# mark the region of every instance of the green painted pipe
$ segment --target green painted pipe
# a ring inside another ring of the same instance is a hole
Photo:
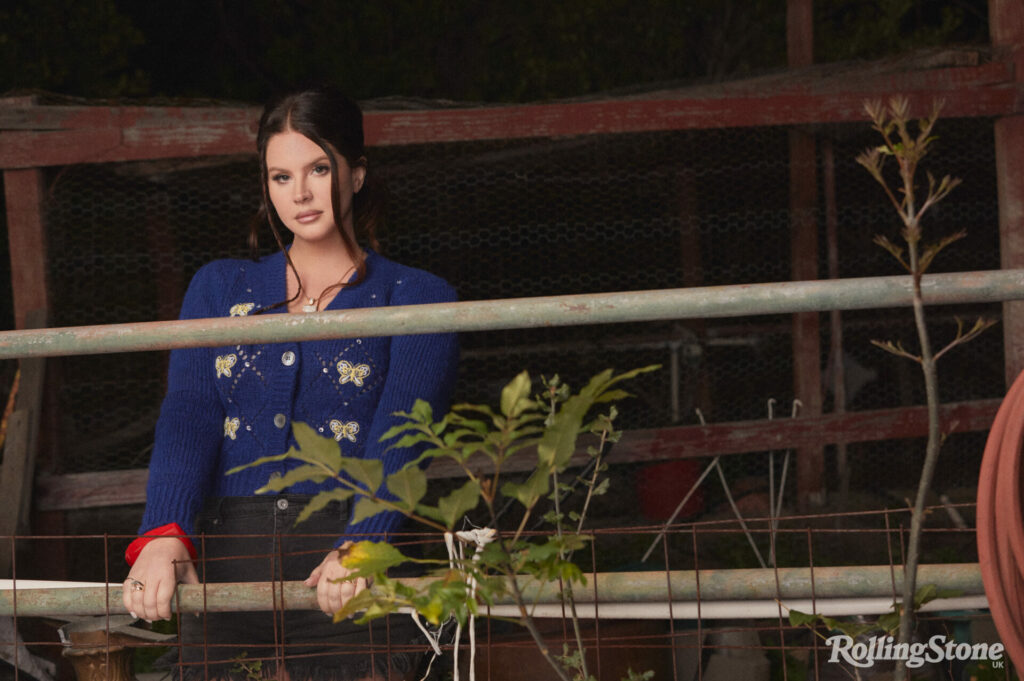
[[[382,336],[455,331],[470,331],[699,318],[714,318],[813,311],[861,309],[909,306],[912,302],[910,276],[902,276],[758,284],[463,302],[459,303],[361,309],[307,314],[276,314],[183,321],[151,322],[0,332],[0,358],[77,355],[206,346]],[[922,282],[926,304],[977,303],[1024,299],[1024,269],[927,275]]]
[[[602,603],[647,603],[668,601],[668,584],[671,579],[671,598],[675,602],[702,600],[758,600],[812,598],[890,597],[901,590],[903,568],[881,565],[808,568],[752,569],[729,569],[690,571],[613,572],[588,575],[587,586],[575,588],[578,603],[595,602]],[[297,582],[274,582],[193,585],[179,586],[180,611],[186,612],[219,611],[317,610],[315,590]],[[101,615],[106,613],[108,602],[111,614],[122,614],[120,585],[65,588],[0,590],[0,616],[36,616]],[[918,583],[956,591],[965,596],[984,594],[978,564],[921,565],[918,570]],[[527,577],[520,577],[520,585],[528,602],[560,603],[558,585],[554,583],[540,585]],[[496,603],[512,603],[511,598],[498,598]],[[420,579],[402,579],[415,586]]]

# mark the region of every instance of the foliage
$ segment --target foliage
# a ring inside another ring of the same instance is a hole
[[[830,631],[838,631],[853,638],[875,631],[881,631],[887,634],[894,634],[899,629],[902,610],[901,604],[894,602],[891,611],[882,615],[875,621],[851,621],[810,613],[806,613],[793,609],[789,610],[789,623],[794,626],[807,626],[813,630],[819,623]],[[933,584],[924,584],[915,592],[913,610],[918,610],[923,605],[936,599],[951,598],[962,596],[962,591],[942,589]]]
[[[847,0],[818,0],[815,4],[816,19],[815,32],[815,51],[820,61],[832,61],[881,57],[915,48],[964,43],[983,44],[988,42],[987,27],[987,6],[985,0],[955,0],[951,2],[911,0],[878,0],[871,2],[851,2]]]
[[[74,2],[27,2],[5,3],[0,15],[0,92],[16,88],[42,88],[54,91],[102,97],[142,94],[148,87],[147,76],[131,61],[131,50],[143,43],[143,35],[127,16],[119,11],[114,0],[74,0]]]
[[[418,399],[409,412],[398,413],[405,421],[389,429],[380,440],[393,442],[389,449],[420,447],[422,455],[386,477],[382,462],[343,456],[337,442],[298,422],[292,426],[297,448],[232,469],[229,473],[266,463],[290,460],[299,464],[259,489],[257,493],[277,492],[302,481],[336,480],[340,486],[316,495],[298,517],[300,522],[332,500],[356,499],[352,522],[386,511],[396,511],[439,532],[458,545],[451,560],[419,559],[415,562],[432,568],[429,578],[414,584],[389,578],[387,570],[411,560],[388,542],[359,541],[351,546],[340,562],[354,572],[347,578],[369,577],[373,585],[346,603],[335,615],[335,621],[356,615],[362,623],[407,606],[436,627],[452,616],[463,625],[478,612],[479,602],[492,604],[497,597],[510,596],[519,609],[517,621],[528,629],[545,656],[564,681],[590,679],[576,616],[572,616],[577,646],[560,656],[548,651],[530,616],[529,588],[539,597],[543,584],[556,584],[574,614],[572,587],[587,581],[571,555],[590,541],[582,528],[592,498],[607,491],[606,465],[600,460],[605,446],[619,437],[612,425],[617,413],[613,403],[630,396],[618,384],[658,368],[653,366],[616,374],[610,369],[597,374],[575,394],[557,376],[544,381],[541,393],[534,395],[530,375],[523,371],[502,389],[498,409],[479,404],[459,404],[437,421],[429,403]],[[429,504],[424,464],[434,459],[450,459],[466,473],[466,483]],[[522,483],[501,479],[513,456],[533,456],[532,473]],[[455,531],[464,518],[484,505],[491,530],[468,533]],[[580,435],[590,433],[594,439],[586,448],[586,474],[559,481],[568,468],[581,460],[577,455]],[[515,532],[502,531],[499,521],[504,504],[519,506],[520,518]],[[561,506],[574,491],[585,492],[581,509],[564,512]],[[554,527],[539,537],[525,531],[531,518]],[[608,412],[591,415],[593,409],[608,405]],[[481,472],[480,462],[489,463],[488,472]],[[540,512],[550,501],[552,511]],[[650,678],[636,673],[631,678]]]
[[[339,4],[325,0],[288,3],[277,0],[181,0],[171,3],[100,0],[47,0],[0,12],[0,54],[6,56],[0,88],[31,87],[90,97],[129,94],[211,97],[261,101],[282,88],[313,81],[333,82],[361,99],[397,94],[414,97],[514,102],[576,96],[646,83],[723,78],[786,65],[786,4],[773,0],[653,0],[643,3],[621,0],[499,3],[399,0]],[[817,61],[869,59],[924,46],[987,42],[986,0],[819,0],[814,3]]]

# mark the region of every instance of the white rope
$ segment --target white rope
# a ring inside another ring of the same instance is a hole
[[[485,546],[494,540],[497,531],[489,528],[478,528],[473,530],[461,531],[456,533],[446,532],[444,538],[449,559],[449,567],[456,570],[456,554],[461,564],[465,560],[464,543],[472,543],[477,546],[472,559],[475,564]],[[427,638],[434,652],[425,674],[419,681],[425,681],[436,658],[442,655],[439,641],[445,624],[439,627],[436,634],[432,634],[421,621],[414,609],[411,614],[414,621]],[[475,655],[476,651],[475,616],[471,613],[469,618],[470,656],[470,681],[475,681]],[[459,670],[458,659],[462,627],[457,622],[453,650],[453,681],[459,681]],[[475,597],[478,582],[471,575],[467,580],[471,599]],[[455,544],[456,536],[461,540],[457,548]]]

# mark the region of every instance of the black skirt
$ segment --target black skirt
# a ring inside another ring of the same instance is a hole
[[[179,621],[180,660],[184,679],[222,679],[285,678],[279,671],[283,663],[289,681],[355,681],[368,678],[401,679],[415,675],[427,643],[408,615],[394,615],[357,626],[351,619],[336,624],[321,611],[280,611],[276,612],[213,612],[201,617],[181,615]],[[197,532],[206,536],[197,545],[202,557],[196,569],[202,582],[239,582],[306,579],[333,546],[348,521],[349,504],[335,501],[296,527],[295,519],[310,497],[303,494],[212,499],[196,521]]]

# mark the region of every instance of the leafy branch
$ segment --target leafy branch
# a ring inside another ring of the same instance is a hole
[[[510,594],[520,615],[515,621],[527,629],[541,653],[563,681],[590,681],[572,588],[587,581],[571,557],[590,540],[582,531],[593,498],[607,491],[606,465],[600,460],[606,445],[619,439],[612,423],[618,414],[613,403],[630,396],[618,384],[659,368],[650,366],[618,374],[609,369],[597,374],[575,394],[556,377],[544,381],[541,393],[533,396],[533,380],[523,371],[503,388],[497,410],[482,404],[457,404],[437,422],[429,403],[418,399],[409,412],[396,413],[405,421],[388,429],[380,441],[393,441],[387,452],[410,447],[424,448],[419,456],[385,478],[383,461],[342,456],[338,441],[320,435],[304,424],[293,424],[296,446],[281,455],[265,457],[228,472],[284,460],[301,462],[278,479],[272,479],[256,493],[279,492],[301,481],[336,482],[338,486],[315,495],[299,515],[298,523],[333,500],[357,499],[353,511],[353,524],[384,511],[396,511],[413,520],[443,533],[447,541],[469,549],[469,558],[461,548],[451,552],[448,560],[416,560],[435,569],[416,586],[388,578],[387,571],[412,559],[387,542],[358,541],[339,560],[353,572],[345,579],[370,578],[373,585],[347,602],[335,615],[335,621],[357,615],[360,623],[409,607],[436,627],[452,616],[462,627],[478,614],[480,603],[493,604],[497,597]],[[558,584],[574,620],[575,650],[560,656],[551,652],[534,623],[523,586],[530,581]],[[452,460],[465,472],[466,482],[434,503],[426,503],[428,485],[424,465],[438,458]],[[573,485],[560,482],[578,449],[579,436],[590,432],[598,443],[585,449],[592,460],[586,477],[576,476]],[[456,524],[483,505],[489,519],[489,543],[475,543],[476,533],[455,531]],[[532,473],[522,482],[501,479],[512,456],[533,456]],[[514,533],[503,532],[498,521],[506,504],[518,505],[522,513]],[[554,533],[537,535],[525,533],[531,517],[540,517],[554,525]],[[563,504],[579,486],[586,490],[581,511],[563,509]],[[479,473],[479,461],[490,461],[493,473]],[[589,416],[595,408],[608,404],[608,412]],[[553,511],[541,515],[541,505],[551,501]],[[575,524],[571,529],[564,526],[565,517]]]

